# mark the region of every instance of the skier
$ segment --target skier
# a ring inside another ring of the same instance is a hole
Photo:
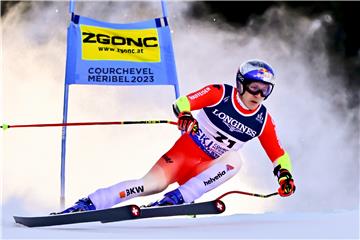
[[[274,88],[275,82],[274,72],[271,66],[262,60],[249,60],[240,65],[236,77],[236,87],[224,84],[217,84],[209,85],[197,91],[177,99],[173,104],[173,109],[178,119],[178,127],[183,133],[170,150],[163,155],[143,178],[121,182],[109,187],[99,189],[76,202],[73,206],[59,213],[68,213],[73,212],[104,209],[138,196],[144,196],[161,192],[174,182],[179,183],[179,187],[165,194],[162,199],[150,205],[172,205],[192,202],[207,192],[217,187],[231,178],[238,172],[242,164],[241,156],[236,152],[248,141],[257,137],[273,165],[273,172],[277,179],[280,186],[278,192],[280,196],[286,197],[295,192],[295,186],[292,174],[292,165],[289,156],[279,143],[272,118],[262,102],[268,98]],[[191,115],[193,110],[199,110],[196,119]]]

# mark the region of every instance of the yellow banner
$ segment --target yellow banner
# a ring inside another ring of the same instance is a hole
[[[81,25],[82,43],[82,60],[116,60],[140,62],[160,62],[160,48],[158,38],[158,33],[156,28],[151,29],[123,30],[95,27],[93,26]]]

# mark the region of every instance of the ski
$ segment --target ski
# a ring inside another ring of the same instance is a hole
[[[136,219],[152,218],[159,217],[179,216],[186,215],[196,215],[215,214],[219,214],[224,212],[226,207],[222,201],[218,200],[211,201],[178,205],[161,206],[151,207],[144,207],[140,208],[142,213]],[[103,223],[112,222],[111,219],[100,221]]]
[[[41,227],[59,225],[79,223],[89,222],[104,221],[118,221],[134,219],[140,215],[140,208],[135,205],[128,205],[119,207],[100,210],[88,211],[63,214],[42,216],[36,217],[26,217],[14,216],[15,222],[29,227]]]
[[[136,205],[130,205],[119,207],[99,210],[53,215],[34,217],[26,217],[14,216],[15,222],[30,227],[40,227],[70,224],[90,222],[100,222],[105,223],[128,220],[148,218],[189,215],[219,214],[225,211],[225,204],[219,200],[214,200],[205,202],[187,204],[171,206],[167,206],[145,207],[141,208]]]

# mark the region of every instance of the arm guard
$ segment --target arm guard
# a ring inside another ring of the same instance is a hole
[[[278,177],[278,181],[280,182],[281,180],[286,178],[286,179],[290,178],[291,180],[292,176],[291,174],[292,170],[292,164],[289,156],[285,151],[285,154],[277,159],[277,160],[273,162],[274,166],[274,172],[273,170],[274,175]]]
[[[173,108],[174,113],[176,116],[177,118],[181,111],[182,112],[186,111],[190,112],[191,110],[190,103],[187,97],[186,96],[182,96],[175,101],[172,106]]]

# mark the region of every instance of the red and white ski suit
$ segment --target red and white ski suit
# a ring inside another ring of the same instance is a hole
[[[176,142],[171,149],[164,154],[144,177],[140,179],[121,182],[110,187],[100,189],[89,196],[97,209],[106,208],[134,197],[147,195],[163,191],[169,185],[175,182],[180,184],[179,189],[184,198],[185,202],[191,202],[207,192],[215,188],[235,175],[241,167],[241,160],[239,155],[235,154],[247,141],[257,137],[269,158],[275,166],[279,164],[291,167],[291,163],[287,154],[281,146],[277,137],[273,120],[266,108],[262,105],[253,110],[248,110],[241,101],[235,88],[224,84],[213,84],[180,98],[175,103],[180,110],[193,111],[197,112],[196,118],[199,124],[199,130],[194,134],[183,134]]]

